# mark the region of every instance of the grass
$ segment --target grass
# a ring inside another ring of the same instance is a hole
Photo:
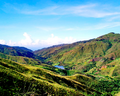
[[[115,94],[115,96],[120,96],[120,91],[119,93]]]
[[[111,78],[115,69],[118,65],[115,65],[115,67],[113,67],[110,71],[109,75]]]
[[[91,95],[95,93],[97,93],[99,96],[101,93],[95,90],[88,87],[81,82],[79,82],[73,79],[69,78],[65,76],[61,76],[54,73],[55,72],[50,71],[40,68],[33,66],[22,64],[21,64],[11,61],[4,59],[0,59],[0,80],[1,84],[0,89],[2,95],[4,96],[9,94],[9,96],[12,96],[16,94],[28,94],[30,92],[34,92],[36,94],[45,94],[46,92],[54,96],[83,96],[87,94]],[[32,90],[33,89],[35,90]]]
[[[88,86],[92,85],[90,84],[95,81],[93,78],[82,74],[74,74],[76,75],[68,76],[66,77],[76,81],[86,85]]]
[[[36,59],[26,57],[18,56],[14,56],[8,55],[1,53],[0,54],[0,58],[6,59],[17,62],[22,64],[26,64],[35,65],[41,64],[41,61],[40,61]]]
[[[72,75],[77,73],[77,71],[81,72],[85,74],[87,73],[91,74],[98,75],[111,76],[119,75],[120,72],[119,71],[116,67],[115,70],[111,64],[112,63],[111,62],[119,58],[120,58],[120,34],[109,33],[109,34],[104,35],[97,38],[89,41],[87,42],[79,42],[71,44],[70,44],[63,46],[59,46],[47,48],[43,50],[36,51],[35,54],[39,56],[42,56],[48,59],[45,60],[49,61],[50,60],[53,66],[54,65],[59,64],[63,66],[70,71],[67,72],[69,73],[67,74]],[[97,58],[101,58],[101,60],[98,60],[94,62],[89,62]],[[103,67],[103,65],[104,65],[108,67],[104,70],[101,70],[101,67]],[[120,62],[118,61],[120,60],[116,61],[116,62]],[[109,66],[106,65],[110,65],[109,64],[111,65]],[[115,64],[118,65],[117,63]]]

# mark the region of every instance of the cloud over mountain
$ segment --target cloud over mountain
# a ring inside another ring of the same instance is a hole
[[[34,49],[46,47],[59,44],[63,44],[64,43],[65,44],[72,43],[76,41],[77,40],[72,37],[69,37],[61,38],[57,36],[53,35],[55,34],[50,34],[52,35],[48,38],[43,40],[35,38],[37,39],[33,40],[32,37],[33,36],[31,36],[26,32],[25,31],[23,35],[25,39],[21,39],[20,41],[16,42],[9,40],[9,42],[7,42],[4,40],[0,40],[0,44],[6,44],[12,46],[24,46],[30,48],[34,50]]]

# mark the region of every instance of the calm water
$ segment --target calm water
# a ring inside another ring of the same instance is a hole
[[[64,66],[60,66],[56,65],[55,67],[62,69],[65,69]]]

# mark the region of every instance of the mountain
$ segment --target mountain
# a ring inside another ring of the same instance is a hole
[[[33,58],[34,56],[34,55],[32,51],[33,50],[28,49],[24,47],[14,47],[5,45],[1,45],[0,43],[0,52],[8,55],[16,56],[20,56]]]
[[[83,41],[79,41],[75,43],[71,44],[64,44],[56,45],[46,48],[45,48],[38,50],[34,51],[34,55],[35,54],[39,56],[42,56],[48,58],[49,56],[43,56],[49,54],[50,55],[50,52],[51,54],[58,51],[58,49],[63,50],[61,49],[71,48],[79,44],[80,43],[84,43],[89,42],[94,39],[90,39],[92,40]],[[51,52],[52,51],[53,51],[55,52]]]
[[[33,52],[32,50],[22,47],[12,47],[5,45],[0,45],[0,96],[32,96],[30,95],[37,96],[115,96],[119,96],[120,84],[120,49],[120,34],[116,34],[112,32],[112,33],[107,34],[94,39],[83,41],[76,42],[72,44],[65,44],[57,45],[39,50]],[[56,68],[55,65],[63,66],[66,68],[64,69]]]
[[[47,62],[43,61],[46,59],[39,56],[36,56],[33,52],[33,51],[24,47],[13,47],[5,45],[0,45],[1,52],[0,53],[0,57],[1,59],[5,59],[17,62],[17,63],[30,65],[35,66],[49,70],[53,71],[58,74],[64,75],[68,75],[67,74],[66,70],[59,69],[53,66],[49,65],[50,63],[51,62]],[[29,55],[29,53],[31,54],[33,55]]]
[[[17,62],[23,64],[27,64],[34,65],[38,65],[42,64],[42,61],[41,61],[37,59],[31,58],[20,56],[13,56],[5,54],[0,52],[0,58],[8,59],[9,60]]]
[[[39,57],[41,56],[36,56],[33,52],[33,51],[24,47],[20,47],[16,46],[13,47],[13,46],[4,45],[0,44],[0,53],[1,53],[12,56],[21,56],[25,58],[26,57],[36,59],[40,60],[39,61],[44,63],[45,58]],[[7,57],[9,57],[8,55]],[[2,54],[1,55],[2,57]],[[14,61],[15,61],[15,60],[14,59]]]
[[[112,32],[111,33],[101,36],[97,38],[86,41],[82,41],[71,44],[60,46],[55,47],[51,47],[44,49],[35,51],[34,54],[35,54],[42,57],[47,58],[46,61],[50,61],[54,64],[52,65],[61,65],[65,67],[67,69],[73,71],[73,73],[79,73],[92,74],[96,75],[113,76],[118,76],[119,72],[118,67],[119,69],[120,51],[120,34],[116,34]]]

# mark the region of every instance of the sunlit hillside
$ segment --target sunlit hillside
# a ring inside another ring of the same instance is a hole
[[[17,49],[13,47],[2,45],[0,53],[0,95],[3,96],[29,96],[33,95],[38,96],[114,96],[118,96],[119,95],[120,87],[120,70],[119,72],[120,64],[120,34],[110,33],[105,35],[104,35],[97,38],[86,41],[81,41],[71,44],[67,44],[57,45],[39,50],[35,51],[34,52],[28,49],[24,48],[17,47]],[[56,65],[58,65],[64,67],[64,69],[57,68]],[[29,55],[29,52],[34,55]]]
[[[7,96],[10,95],[8,96],[18,95],[16,96],[23,95],[21,96],[26,95],[34,94],[39,95],[48,94],[58,96],[78,96],[78,95],[80,96],[97,94],[99,94],[97,95],[103,94],[98,91],[87,86],[82,82],[80,82],[65,76],[62,76],[55,74],[51,71],[50,71],[36,67],[31,66],[29,65],[19,64],[12,61],[11,61],[4,59],[0,59],[0,80],[1,84],[0,89],[1,95]],[[85,76],[85,78],[92,80],[92,78],[88,77]],[[91,82],[92,81],[87,81],[87,79],[82,78],[87,82]],[[84,77],[83,75],[82,77]]]
[[[118,74],[119,72],[120,71],[116,71],[119,66],[120,50],[120,34],[110,33],[99,37],[98,38],[86,41],[74,43],[72,44],[60,46],[47,48],[45,49],[39,50],[34,52],[36,55],[41,56],[48,59],[45,60],[47,61],[51,61],[54,66],[54,64],[58,65],[61,65],[65,67],[65,68],[69,70],[74,71],[73,73],[81,73],[98,75],[111,76],[117,76],[114,74]]]

